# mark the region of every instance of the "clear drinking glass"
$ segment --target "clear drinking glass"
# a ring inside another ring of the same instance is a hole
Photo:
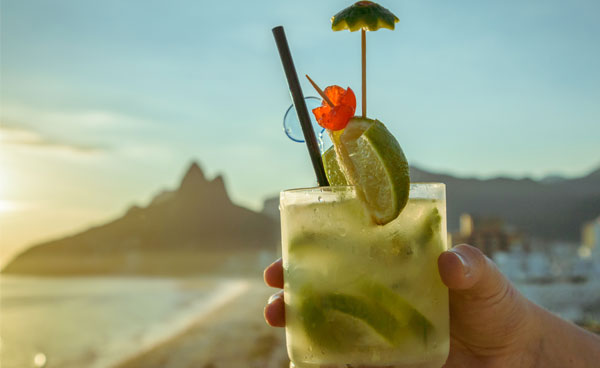
[[[448,356],[449,340],[448,291],[443,284],[438,273],[437,258],[447,247],[445,193],[445,185],[441,183],[411,183],[409,202],[397,218],[384,226],[374,224],[352,187],[323,187],[282,191],[280,197],[287,347],[292,367],[344,367],[399,367],[440,368]]]

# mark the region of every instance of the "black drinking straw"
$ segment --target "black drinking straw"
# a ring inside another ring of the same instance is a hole
[[[272,30],[278,49],[282,63],[286,76],[293,101],[303,132],[309,153],[319,186],[329,186],[322,162],[320,153],[315,134],[313,130],[309,115],[298,78],[284,30],[282,26],[278,26],[272,29]]]

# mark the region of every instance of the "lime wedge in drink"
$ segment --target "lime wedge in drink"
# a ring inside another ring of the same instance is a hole
[[[395,345],[398,341],[398,336],[400,331],[400,325],[394,316],[384,308],[372,303],[369,299],[346,294],[330,293],[320,293],[308,292],[304,290],[304,297],[300,309],[302,321],[307,334],[313,342],[323,347],[336,351],[343,351],[357,346],[357,340],[368,341],[386,342],[391,345]]]
[[[416,229],[417,231],[414,236],[416,243],[422,246],[428,245],[434,236],[440,233],[441,216],[437,208],[434,208],[427,216],[420,226]]]
[[[391,289],[373,280],[363,280],[360,285],[360,289],[363,294],[380,306],[388,309],[396,318],[402,331],[410,333],[426,343],[428,334],[432,331],[433,327],[432,323],[401,296]]]
[[[391,289],[373,280],[363,280],[359,285],[360,296],[338,293],[315,292],[311,287],[305,287],[301,293],[302,302],[300,308],[301,319],[307,334],[315,343],[327,348],[342,351],[347,348],[356,347],[359,340],[364,344],[377,341],[386,343],[395,346],[409,338],[416,338],[426,344],[428,336],[433,329],[432,323],[403,298]]]
[[[353,117],[344,130],[331,132],[332,140],[334,144],[337,160],[345,178],[356,187],[358,196],[366,205],[374,221],[378,224],[383,225],[395,219],[407,203],[410,186],[409,170],[406,158],[400,146],[394,137],[380,121],[358,117]],[[331,161],[329,155],[326,160]]]
[[[296,235],[288,243],[288,254],[294,254],[309,252],[314,252],[320,249],[326,248],[330,244],[334,245],[339,242],[334,235],[330,235],[325,233],[307,232]]]

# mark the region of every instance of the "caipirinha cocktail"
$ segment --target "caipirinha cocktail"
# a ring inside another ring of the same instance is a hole
[[[334,85],[322,90],[309,78],[312,84],[323,99],[322,105],[312,110],[319,125],[325,128],[334,146],[323,153],[321,165],[306,110],[297,112],[321,187],[283,191],[280,196],[286,335],[291,367],[304,368],[439,368],[445,363],[449,349],[449,324],[448,293],[439,276],[437,265],[438,256],[447,249],[445,193],[445,185],[438,183],[410,184],[408,162],[397,140],[380,120],[368,118],[366,112],[366,32],[384,28],[393,29],[398,18],[388,10],[370,1],[360,1],[332,17],[332,30],[361,30],[362,60],[362,116],[355,116],[356,98],[352,89]],[[302,96],[286,44],[281,43],[282,30],[274,30],[294,100],[302,107]]]
[[[397,218],[383,226],[375,224],[353,187],[326,187],[286,191],[281,194],[281,210],[287,343],[289,356],[296,367],[442,367],[448,353],[448,293],[439,276],[437,268],[437,256],[446,249],[446,232],[444,184],[413,184],[407,205]]]

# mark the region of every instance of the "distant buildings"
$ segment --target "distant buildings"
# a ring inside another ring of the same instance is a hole
[[[581,233],[581,245],[578,251],[579,256],[584,259],[590,259],[594,263],[600,268],[600,216],[595,219],[591,221],[586,223],[582,226]]]
[[[585,223],[582,227],[581,235],[582,239],[582,246],[587,247],[593,249],[600,246],[600,215],[599,217],[589,222]]]
[[[503,220],[498,218],[484,217],[474,217],[469,214],[461,214],[459,221],[460,227],[458,233],[453,234],[452,237],[454,244],[466,243],[477,247],[487,255],[491,257],[498,252],[508,252],[511,247],[518,246],[524,250],[529,249],[529,241],[522,233],[513,228],[504,224]]]
[[[460,236],[464,238],[469,237],[470,237],[473,232],[473,219],[471,215],[467,214],[461,214],[459,221],[460,225]]]

